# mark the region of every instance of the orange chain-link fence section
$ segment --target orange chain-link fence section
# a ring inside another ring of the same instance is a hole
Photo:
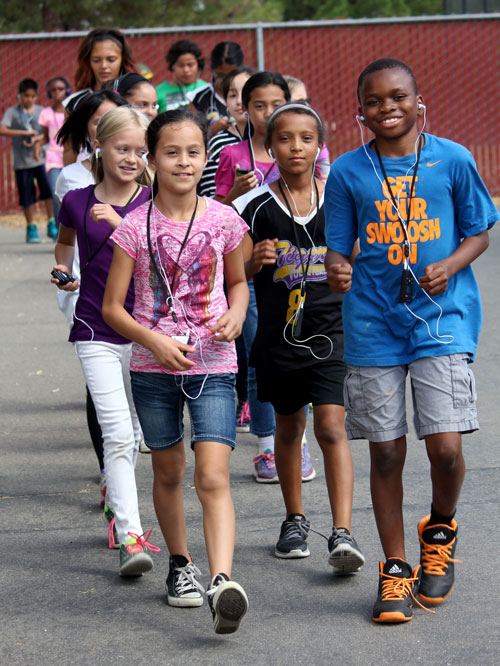
[[[370,62],[380,57],[394,57],[412,66],[427,106],[427,131],[462,143],[472,151],[482,176],[493,195],[500,196],[500,147],[498,102],[500,95],[500,14],[469,17],[435,17],[423,19],[397,19],[290,23],[241,26],[211,26],[205,29],[190,28],[125,31],[133,49],[136,62],[148,64],[154,73],[154,84],[169,78],[164,56],[171,44],[181,38],[188,38],[199,43],[207,59],[211,49],[218,41],[229,40],[240,42],[249,65],[264,64],[266,69],[293,75],[304,81],[313,100],[313,105],[322,116],[328,129],[327,142],[332,158],[359,145],[360,135],[354,118],[357,112],[356,83],[360,71]],[[18,83],[24,77],[34,78],[40,85],[40,103],[46,106],[45,84],[52,76],[61,75],[73,82],[76,52],[83,33],[59,33],[55,35],[0,35],[0,67],[1,113],[15,103]],[[0,138],[0,213],[18,210],[17,197],[11,159],[10,139]],[[211,74],[206,67],[202,76],[208,80]]]

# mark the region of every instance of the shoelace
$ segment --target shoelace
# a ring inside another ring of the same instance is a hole
[[[435,615],[435,611],[424,606],[413,594],[413,585],[419,581],[418,577],[415,576],[404,578],[395,577],[388,574],[382,573],[382,601],[399,601],[404,599],[409,594],[416,604],[423,609]]]
[[[218,587],[221,583],[227,582],[225,578],[219,575],[216,575],[212,581],[209,587],[206,591],[207,597],[212,597],[215,593]]]
[[[243,406],[242,410],[241,419],[242,422],[249,423],[251,419],[248,400],[246,401]]]
[[[439,544],[427,544],[426,542],[422,542],[422,566],[426,574],[436,575],[440,576],[445,575],[444,569],[446,568],[449,562],[462,563],[461,560],[452,558],[451,554],[453,543],[443,545]]]
[[[145,548],[153,552],[159,552],[160,548],[152,544],[148,543],[153,527],[147,533],[145,532],[141,535],[137,535],[136,533],[128,532],[129,536],[133,538],[135,541],[128,544],[124,544],[126,549],[129,554],[132,554],[143,551]]]
[[[254,465],[263,460],[269,469],[275,469],[276,465],[275,464],[275,457],[274,453],[261,453],[254,457],[253,461]]]
[[[114,516],[108,525],[108,543],[109,549],[114,549],[115,545],[114,530],[115,520]]]
[[[304,538],[307,538],[310,528],[309,521],[285,521],[285,527],[283,531],[282,538],[287,539],[291,539],[299,535]]]
[[[191,562],[189,562],[185,567],[174,567],[174,571],[178,572],[178,576],[175,585],[176,592],[183,594],[193,588],[197,589],[204,594],[205,590],[196,578],[196,576],[201,576],[201,571]]]

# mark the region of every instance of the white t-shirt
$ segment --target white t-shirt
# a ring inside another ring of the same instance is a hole
[[[84,188],[94,183],[94,179],[92,173],[84,167],[81,161],[65,166],[62,170],[56,182],[55,191],[56,196],[61,202],[67,192],[76,189]],[[69,292],[57,289],[57,299],[58,307],[65,316],[72,327],[74,313],[79,294],[79,289],[73,292]],[[80,268],[78,247],[75,240],[74,260],[71,269],[72,275],[79,280],[80,278]]]

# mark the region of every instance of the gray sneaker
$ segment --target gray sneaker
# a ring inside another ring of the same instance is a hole
[[[310,555],[306,540],[309,532],[310,522],[306,519],[304,515],[295,513],[289,515],[287,519],[282,524],[279,539],[275,547],[275,556],[282,559],[304,558]]]
[[[344,573],[350,573],[358,571],[360,567],[364,565],[365,559],[361,551],[354,538],[346,528],[341,528],[337,529],[334,527],[332,531],[332,535],[328,540],[328,564]]]

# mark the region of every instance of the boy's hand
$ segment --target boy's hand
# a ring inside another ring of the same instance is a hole
[[[255,244],[252,257],[254,265],[260,269],[264,265],[271,265],[275,263],[277,259],[277,255],[275,247],[278,241],[278,237],[273,239],[266,239]]]
[[[183,353],[195,352],[195,348],[162,334],[157,334],[153,344],[149,347],[157,363],[163,367],[171,370],[182,371],[187,370],[196,365],[193,361],[187,358]]]
[[[231,308],[220,317],[215,325],[211,329],[212,333],[214,333],[214,340],[217,342],[229,342],[233,340],[241,334],[242,326],[245,319],[245,313],[237,308]]]
[[[352,285],[352,265],[346,262],[347,263],[337,263],[329,265],[326,270],[328,283],[331,290],[336,293],[345,293],[349,291]]]
[[[425,267],[424,272],[424,276],[419,278],[419,283],[422,289],[423,289],[431,296],[441,294],[446,291],[448,284],[448,274],[445,265],[442,263],[433,263]]]
[[[116,229],[123,219],[114,210],[111,205],[107,204],[97,203],[99,204],[94,204],[90,210],[90,215],[93,220],[97,223],[101,221],[108,223],[111,228]]]

